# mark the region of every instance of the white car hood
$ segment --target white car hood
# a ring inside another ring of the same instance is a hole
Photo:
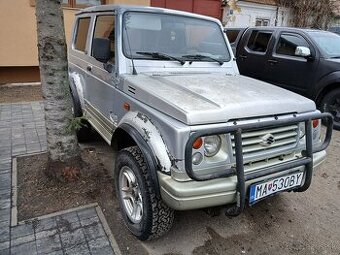
[[[188,125],[193,125],[224,122],[234,119],[268,116],[276,114],[297,113],[312,111],[316,109],[314,102],[297,94],[270,84],[240,75],[233,76],[220,74],[139,74],[137,75],[126,75],[124,78],[124,91],[131,96],[156,109]]]

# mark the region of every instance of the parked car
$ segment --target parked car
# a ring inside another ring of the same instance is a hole
[[[167,9],[105,5],[81,10],[76,14],[72,40],[69,51],[69,68],[70,86],[73,98],[75,117],[85,117],[90,126],[84,126],[78,133],[82,139],[91,125],[116,152],[114,179],[123,219],[128,229],[141,240],[155,238],[167,232],[173,224],[174,210],[188,210],[223,205],[228,205],[227,215],[236,216],[243,211],[246,203],[252,204],[282,191],[305,191],[310,186],[314,168],[324,160],[331,135],[331,115],[318,112],[313,101],[278,87],[240,75],[219,21],[213,18]],[[325,142],[320,141],[320,121],[323,117],[330,120]]]
[[[321,111],[330,112],[334,118],[334,125],[335,129],[340,130],[340,36],[333,33],[319,30],[278,27],[250,27],[246,29],[232,30],[235,35],[238,32],[236,41],[234,41],[234,51],[236,55],[238,67],[241,74],[268,82],[290,90],[314,100]],[[228,28],[227,30],[227,36],[229,36]]]

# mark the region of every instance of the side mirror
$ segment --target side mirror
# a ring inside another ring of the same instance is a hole
[[[295,51],[295,55],[297,56],[301,56],[302,57],[307,58],[311,57],[311,52],[309,48],[307,47],[302,46],[298,46]]]
[[[94,38],[92,44],[92,56],[97,60],[103,63],[107,63],[110,58],[111,52],[111,43],[109,39],[105,38]]]

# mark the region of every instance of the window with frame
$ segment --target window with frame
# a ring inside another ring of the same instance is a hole
[[[115,55],[115,16],[113,15],[99,15],[101,16],[97,16],[95,26],[94,32],[92,40],[96,38],[105,38],[110,40],[111,46],[110,48],[111,52],[110,58],[109,62],[114,63]]]
[[[266,52],[269,44],[270,38],[271,40],[272,32],[270,31],[263,31],[255,30],[251,33],[247,46],[250,50],[263,53]]]
[[[77,30],[74,42],[74,48],[77,50],[84,52],[86,51],[86,47],[87,37],[89,29],[90,22],[90,18],[89,17],[87,18],[79,18],[77,22]]]
[[[276,48],[276,53],[279,54],[284,55],[295,56],[296,48],[299,46],[309,47],[309,45],[305,39],[301,36],[296,34],[297,35],[291,34],[283,34],[281,35]]]
[[[270,21],[269,19],[265,19],[257,18],[255,24],[255,26],[269,26],[270,22]]]
[[[72,8],[82,8],[91,6],[95,6],[105,4],[106,0],[62,0],[62,4],[65,6]]]

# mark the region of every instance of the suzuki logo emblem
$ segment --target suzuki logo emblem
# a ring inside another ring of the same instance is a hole
[[[261,141],[260,143],[261,145],[266,147],[270,146],[275,143],[275,139],[274,135],[273,135],[269,133],[270,134],[267,134],[261,137]]]

